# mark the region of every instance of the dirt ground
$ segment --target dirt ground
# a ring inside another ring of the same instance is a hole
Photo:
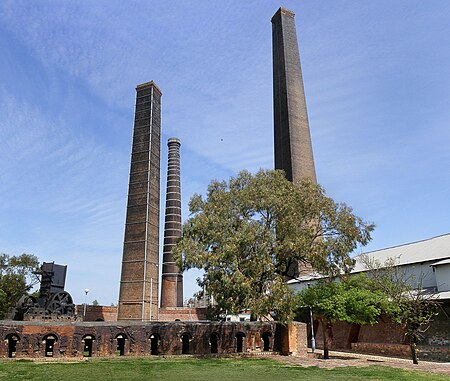
[[[419,360],[419,365],[414,365],[411,360],[378,356],[343,352],[331,351],[329,360],[320,359],[310,352],[309,352],[307,357],[287,356],[270,356],[272,359],[289,364],[300,366],[316,366],[320,368],[330,368],[352,366],[361,367],[373,365],[384,365],[397,368],[442,374],[450,375],[450,363],[441,363],[421,361]],[[316,355],[322,354],[322,350],[316,350]]]

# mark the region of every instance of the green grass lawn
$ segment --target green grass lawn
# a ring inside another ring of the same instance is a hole
[[[247,381],[324,380],[330,381],[373,380],[418,381],[423,380],[432,381],[449,380],[449,377],[408,371],[381,366],[373,366],[361,368],[349,367],[327,370],[314,367],[305,368],[285,365],[273,360],[265,359],[197,359],[193,358],[167,359],[161,358],[141,359],[92,359],[80,362],[58,362],[36,363],[27,360],[9,361],[0,362],[0,380],[35,380],[50,381],[79,380],[117,380],[124,381],[128,380],[169,381]]]

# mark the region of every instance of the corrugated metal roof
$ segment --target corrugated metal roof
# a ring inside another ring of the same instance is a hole
[[[353,258],[356,259],[356,264],[353,272],[365,271],[365,269],[361,262],[357,259],[362,255],[366,255],[373,259],[383,263],[390,258],[394,258],[397,265],[404,265],[424,262],[441,260],[450,258],[450,233],[447,234],[420,241],[392,247],[375,251],[364,253]]]
[[[352,273],[364,271],[366,270],[365,266],[358,260],[361,256],[366,255],[382,264],[391,258],[395,259],[397,265],[404,265],[435,261],[439,261],[429,265],[442,265],[450,263],[450,233],[428,239],[374,251],[363,253],[354,257],[356,263]],[[313,273],[308,275],[299,277],[291,280],[286,283],[290,284],[300,283],[321,278],[321,274]]]
[[[439,261],[431,264],[431,266],[435,266],[444,265],[450,264],[450,259],[444,259],[446,260]]]

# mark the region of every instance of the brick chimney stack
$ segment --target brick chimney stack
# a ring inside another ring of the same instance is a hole
[[[284,8],[280,8],[272,18],[273,70],[274,131],[275,169],[283,169],[288,180],[298,182],[305,178],[309,178],[316,183],[316,175],[308,119],[297,38],[294,16],[293,12]]]
[[[124,239],[121,279],[118,312],[118,320],[133,320],[146,321],[157,320],[158,312],[159,239],[160,191],[160,143],[161,121],[161,92],[154,82],[150,81],[136,86],[136,95],[135,116],[129,182],[128,198]]]
[[[172,251],[173,248],[181,237],[181,200],[180,177],[180,140],[176,138],[170,138],[168,141],[168,160],[167,183],[166,200],[163,253],[162,283],[161,292],[161,307],[183,307],[183,276],[173,258]]]
[[[309,179],[315,183],[316,175],[305,96],[295,22],[294,18],[295,14],[281,6],[272,18],[273,73],[274,130],[275,169],[281,169],[285,171],[286,179],[298,184],[302,179]],[[302,265],[297,261],[288,269],[289,277],[295,277],[310,273],[312,269],[310,265]]]

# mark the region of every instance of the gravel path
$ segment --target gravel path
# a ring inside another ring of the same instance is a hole
[[[382,365],[410,370],[414,370],[450,375],[450,363],[438,363],[434,362],[420,361],[418,365],[414,365],[411,360],[378,356],[343,352],[332,351],[330,354],[330,359],[328,360],[317,358],[310,351],[307,357],[287,356],[270,356],[271,358],[288,364],[300,366],[316,366],[320,368],[330,368],[352,366],[360,367],[374,365]],[[322,354],[322,351],[316,350],[316,354]]]

